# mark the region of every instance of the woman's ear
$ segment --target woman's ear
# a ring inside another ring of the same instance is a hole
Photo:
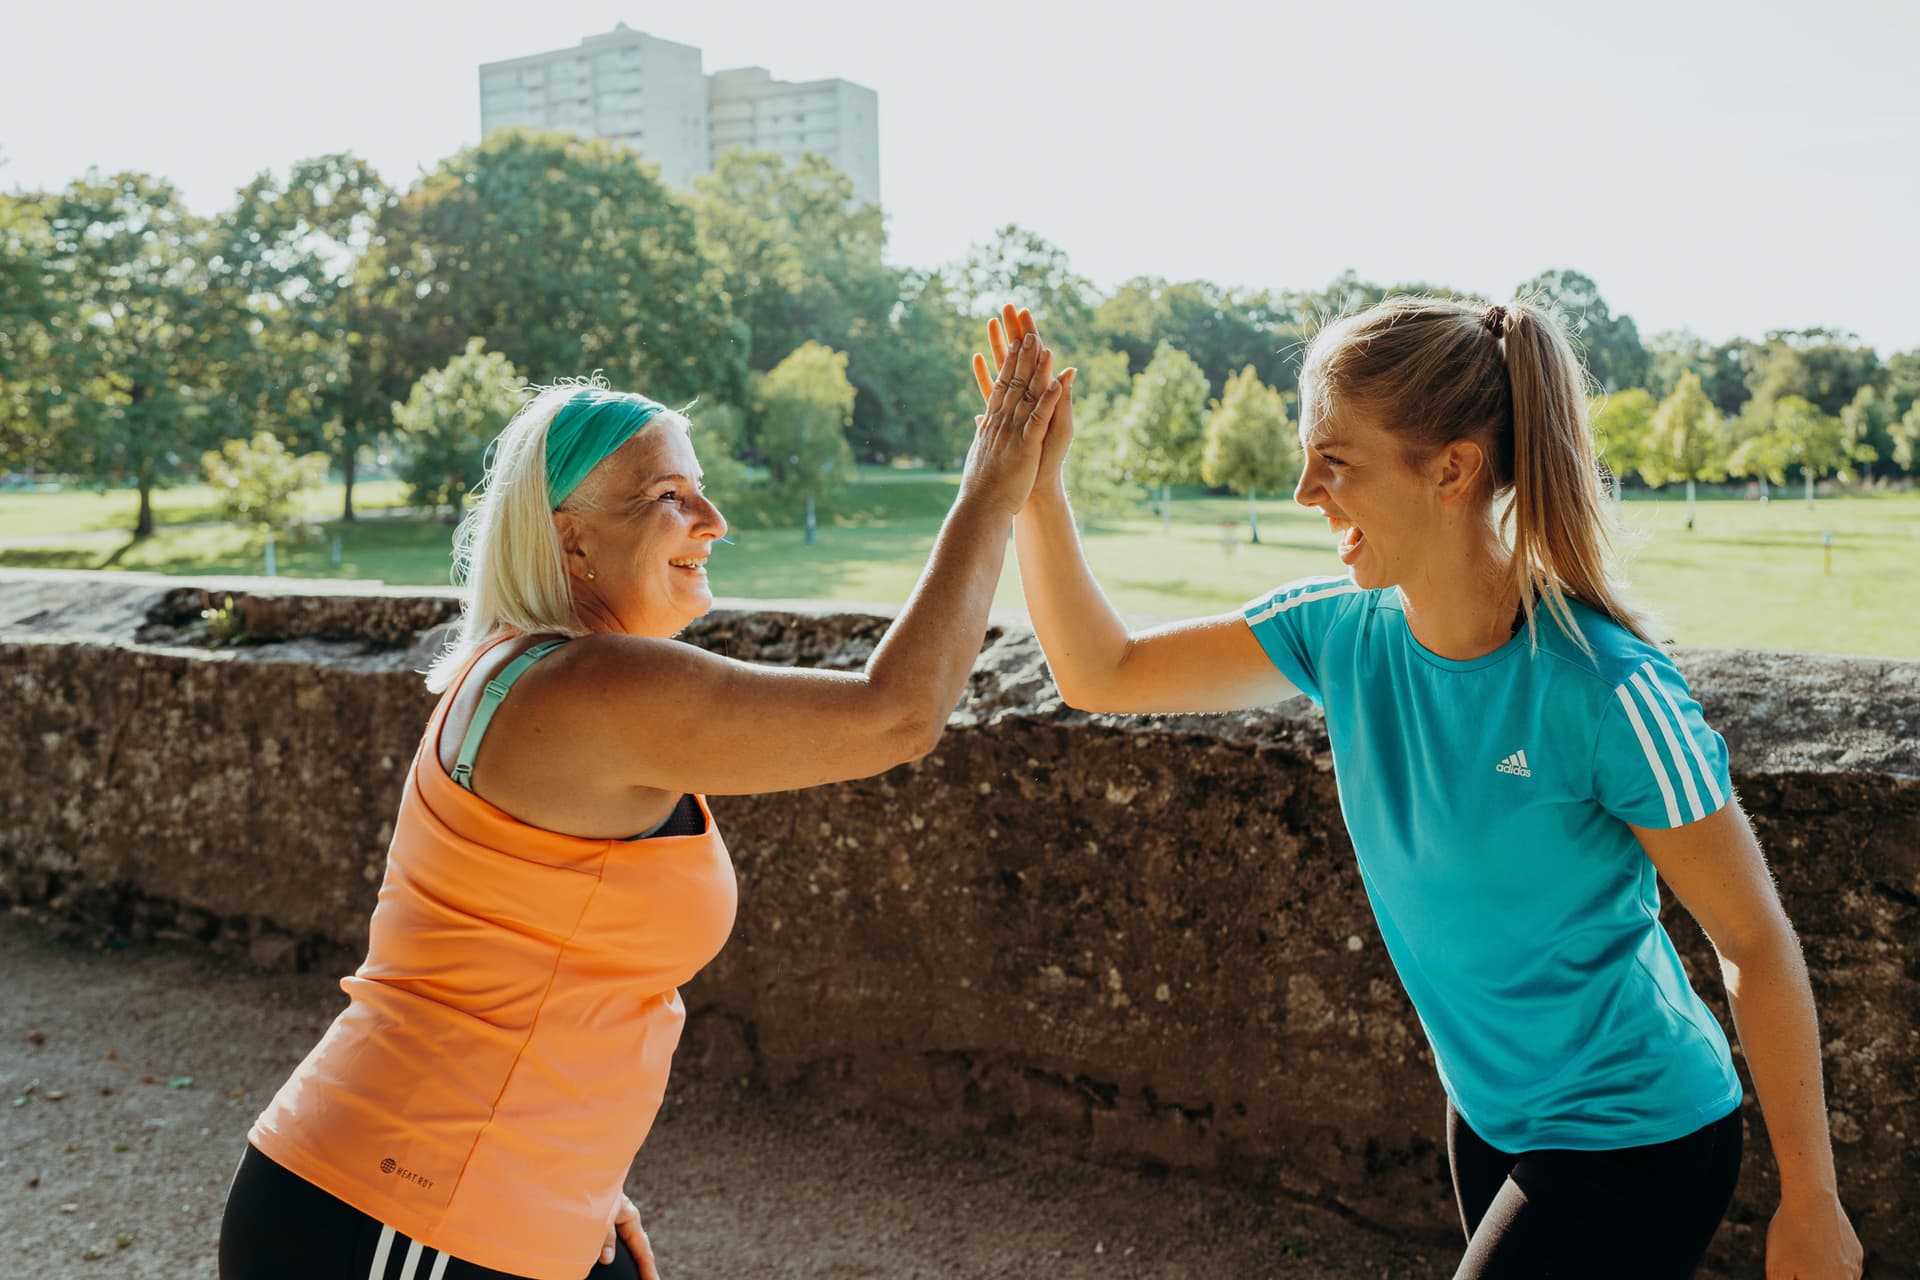
[[[586,549],[584,543],[585,530],[582,522],[575,513],[568,511],[555,511],[553,515],[555,530],[561,546],[564,558],[570,571],[584,565],[586,558]]]
[[[1453,505],[1472,500],[1478,495],[1487,473],[1486,455],[1478,442],[1463,437],[1450,442],[1434,458],[1430,473],[1443,505]]]

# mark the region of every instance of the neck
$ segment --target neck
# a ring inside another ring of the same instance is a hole
[[[1465,539],[1443,539],[1436,552],[1398,587],[1410,630],[1422,646],[1440,657],[1464,662],[1501,648],[1511,637],[1520,597],[1510,578],[1511,556],[1493,528],[1484,526]]]

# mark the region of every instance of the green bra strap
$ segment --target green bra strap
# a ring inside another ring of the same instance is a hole
[[[529,648],[486,683],[483,695],[463,740],[456,764],[450,773],[453,781],[465,789],[472,790],[470,781],[474,763],[481,741],[491,720],[513,683],[537,660],[567,642],[565,637],[539,643]]]

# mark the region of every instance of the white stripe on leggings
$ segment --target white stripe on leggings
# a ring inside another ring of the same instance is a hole
[[[411,1240],[399,1280],[414,1280],[416,1270],[424,1247],[419,1240]]]
[[[430,1273],[429,1280],[442,1280],[450,1259],[450,1255],[441,1251],[436,1258]]]
[[[366,1280],[383,1280],[387,1261],[395,1234],[394,1228],[389,1225],[383,1225],[368,1275]]]

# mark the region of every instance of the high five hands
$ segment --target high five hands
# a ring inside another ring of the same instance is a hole
[[[979,352],[972,356],[972,368],[978,387],[991,413],[993,396],[998,384],[994,374],[1003,379],[1009,366],[1009,353],[1017,358],[1027,342],[1039,342],[1031,311],[1004,305],[1001,316],[988,321],[989,346],[992,353],[992,366]],[[1072,385],[1076,370],[1070,367],[1060,374],[1057,383],[1063,392],[1053,409],[1051,423],[1045,435],[1032,492],[1046,496],[1064,496],[1063,468],[1073,432],[1072,405]],[[1042,347],[1051,362],[1051,351]]]
[[[1057,409],[1066,405],[1067,381],[1053,377],[1053,354],[1041,343],[1029,324],[1023,335],[1015,336],[1013,348],[995,333],[998,377],[990,381],[981,374],[982,361],[975,355],[976,373],[986,404],[968,455],[961,488],[1011,515],[1024,506],[1044,468],[1052,432],[1058,429]]]

